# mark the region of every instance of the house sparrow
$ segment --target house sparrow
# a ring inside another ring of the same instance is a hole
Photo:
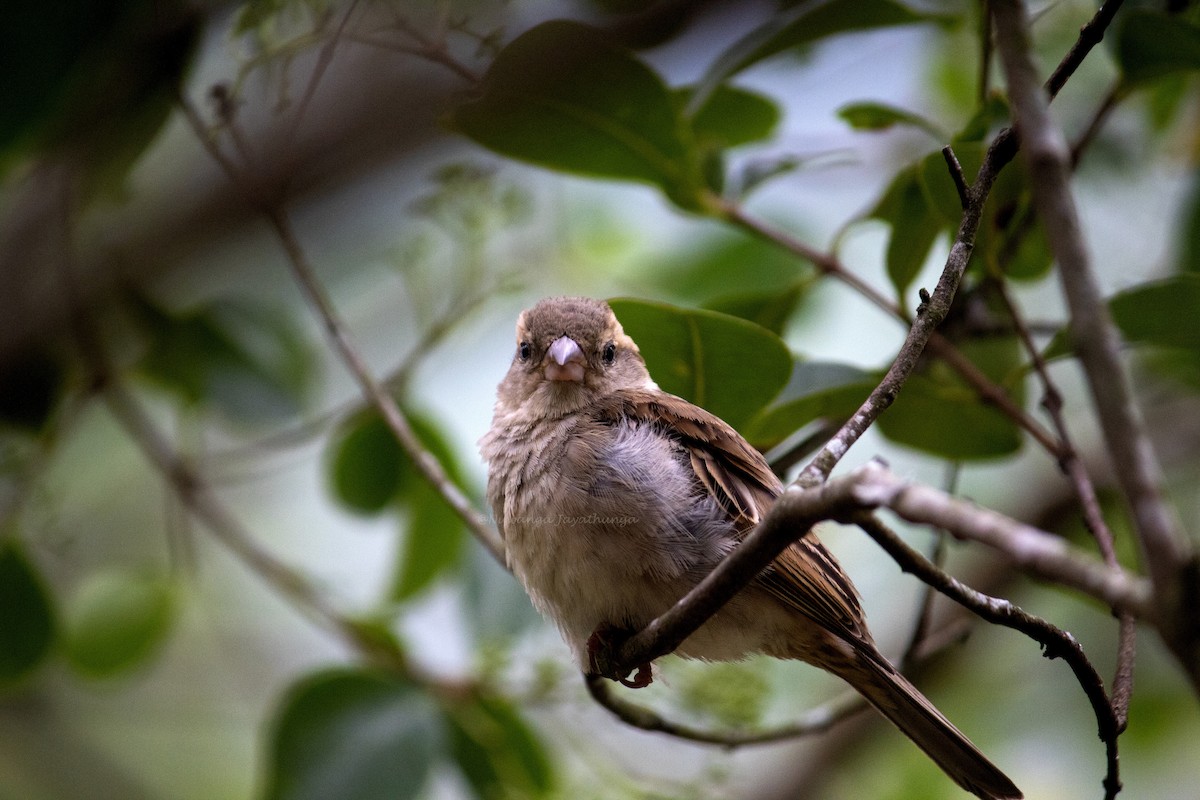
[[[547,298],[519,316],[515,358],[499,387],[492,426],[479,444],[488,466],[488,498],[504,541],[508,563],[538,608],[556,623],[582,669],[594,672],[598,640],[617,631],[637,632],[693,588],[764,517],[783,487],[760,453],[718,417],[656,387],[638,350],[606,303],[584,298]],[[706,660],[734,660],[755,653],[805,661],[843,678],[920,747],[959,785],[983,799],[1022,798],[1021,791],[880,654],[867,628],[855,588],[831,554],[811,533],[788,548],[759,576],[680,645],[677,655]],[[647,667],[628,685],[649,684]]]

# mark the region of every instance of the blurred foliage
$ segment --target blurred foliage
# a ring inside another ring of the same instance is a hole
[[[791,441],[818,421],[838,423],[852,415],[877,384],[886,365],[807,360],[794,353],[789,333],[810,317],[818,271],[774,242],[723,228],[727,208],[775,177],[809,169],[810,155],[791,153],[790,98],[756,88],[754,68],[767,64],[794,79],[822,46],[857,48],[856,33],[905,27],[924,29],[930,98],[844,97],[836,113],[851,133],[886,143],[883,188],[845,215],[849,223],[886,227],[879,258],[898,307],[906,311],[936,249],[958,226],[962,203],[940,148],[949,143],[970,183],[996,130],[1011,121],[1004,93],[974,83],[979,48],[977,6],[864,0],[784,3],[769,18],[731,16],[724,48],[699,49],[689,81],[674,84],[668,58],[633,51],[626,43],[675,43],[691,33],[685,13],[632,32],[647,4],[603,0],[591,24],[558,19],[511,31],[503,27],[507,3],[338,4],[327,0],[248,0],[218,19],[178,2],[84,0],[49,6],[18,0],[0,13],[0,72],[22,78],[0,82],[0,175],[56,158],[82,166],[79,203],[86,208],[94,189],[123,187],[129,169],[167,123],[205,25],[226,25],[217,46],[239,51],[222,82],[228,105],[208,134],[219,144],[253,129],[241,116],[254,98],[275,113],[290,107],[305,68],[371,43],[396,63],[464,61],[459,78],[486,60],[481,80],[449,98],[443,120],[461,144],[490,150],[493,161],[455,160],[423,173],[425,187],[405,204],[388,261],[403,287],[404,307],[388,320],[415,340],[390,383],[416,435],[461,490],[478,504],[479,487],[448,421],[458,397],[430,402],[415,374],[423,362],[456,374],[474,363],[428,357],[475,309],[516,284],[557,288],[565,267],[543,275],[529,249],[500,259],[494,243],[551,210],[535,179],[510,179],[499,162],[520,161],[554,173],[641,185],[706,229],[638,266],[638,284],[656,298],[611,301],[660,386],[725,418],[763,450]],[[179,304],[141,287],[122,294],[118,323],[102,318],[120,356],[89,385],[77,378],[96,369],[41,343],[0,365],[0,701],[63,680],[51,664],[92,690],[150,670],[182,629],[189,601],[175,551],[166,567],[148,556],[134,566],[115,558],[63,567],[89,530],[54,540],[28,510],[43,470],[72,432],[54,429],[67,404],[96,401],[106,380],[128,380],[158,415],[177,417],[181,456],[204,470],[223,444],[298,424],[323,441],[325,486],[336,507],[352,516],[394,522],[394,554],[385,586],[337,627],[348,649],[335,668],[303,666],[279,699],[263,744],[262,796],[273,798],[418,798],[449,782],[464,797],[719,795],[721,784],[658,788],[635,778],[573,786],[567,748],[530,709],[561,703],[571,671],[528,654],[532,609],[510,576],[468,542],[467,526],[421,476],[378,413],[351,403],[314,422],[310,406],[325,401],[317,351],[288,309],[227,294]],[[1140,115],[1148,142],[1191,164],[1191,191],[1180,210],[1173,276],[1126,286],[1109,299],[1114,320],[1147,368],[1200,392],[1200,183],[1195,172],[1200,25],[1195,4],[1178,15],[1137,7],[1122,12],[1111,35],[1112,97],[1124,119]],[[1026,407],[1031,363],[987,287],[1010,280],[1043,293],[1054,266],[1022,169],[1009,167],[993,187],[959,299],[942,333],[1018,405]],[[1021,452],[1026,434],[942,363],[926,358],[875,430],[931,460],[996,462]],[[780,699],[754,664],[722,664],[681,671],[671,689],[682,712],[719,727],[754,728]],[[469,676],[447,678],[410,651],[409,619],[450,594],[471,645]],[[1185,727],[1166,712],[1178,697],[1155,683],[1137,692],[1128,740],[1145,754]],[[924,797],[943,790],[934,766],[888,758],[886,767],[853,778],[882,797]],[[1071,41],[1079,27],[1047,14],[1045,38]],[[1061,329],[1044,348],[1047,358],[1068,358],[1069,338]],[[1131,535],[1117,537],[1124,563],[1135,564]],[[377,14],[365,34],[353,28],[359,12]],[[1109,170],[1100,141],[1093,169]],[[568,731],[592,747],[590,730]]]

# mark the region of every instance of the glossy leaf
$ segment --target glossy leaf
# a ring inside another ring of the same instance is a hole
[[[664,304],[628,299],[609,301],[625,331],[637,342],[653,378],[663,390],[693,402],[738,427],[769,402],[786,383],[791,369],[791,357],[785,344],[770,332],[747,321],[710,311],[684,309]]]
[[[415,467],[405,454],[400,500],[408,511],[408,524],[400,554],[399,566],[393,583],[392,598],[398,600],[408,599],[424,590],[439,576],[457,564],[467,533],[465,523],[425,479],[417,474]],[[440,463],[450,479],[462,490],[467,488],[456,456],[437,423],[424,413],[406,409],[408,420],[418,438],[434,458]]]
[[[702,145],[719,149],[733,147],[767,139],[773,134],[781,118],[779,107],[770,99],[760,94],[731,86],[719,86],[701,107],[693,111],[689,116],[695,140]],[[674,92],[677,101],[681,108],[686,107],[694,91],[692,86]]]
[[[777,335],[781,335],[807,293],[813,281],[802,279],[781,290],[767,290],[738,292],[719,296],[705,303],[705,308],[753,322]]]
[[[170,585],[163,580],[121,572],[103,572],[90,577],[78,590],[67,608],[64,640],[68,659],[79,672],[95,677],[107,677],[132,668],[143,662],[160,646],[169,630],[174,614],[174,598]]]
[[[271,800],[404,800],[421,797],[443,730],[435,708],[412,684],[393,676],[343,668],[306,677],[290,689],[270,733],[265,797]]]
[[[276,419],[298,413],[311,372],[308,353],[299,335],[287,319],[271,310],[230,301],[219,301],[197,309],[181,312],[164,310],[143,299],[134,298],[134,309],[150,336],[150,346],[138,366],[140,372],[181,397],[185,402],[197,405],[211,403],[233,419],[250,422]]]
[[[940,457],[955,460],[973,460],[995,458],[1012,454],[1020,447],[1022,439],[1016,425],[995,408],[982,404],[972,392],[954,384],[935,380],[923,375],[914,375],[909,378],[893,404],[878,420],[877,425],[880,431],[892,440]]]
[[[975,391],[946,365],[936,362],[922,372],[911,376],[900,391],[893,405],[879,418],[878,429],[892,440],[944,458],[956,460],[975,460],[996,458],[1012,454],[1022,445],[1021,431],[1013,421],[994,407],[983,403]],[[1015,337],[989,337],[958,342],[959,348],[989,379],[1007,389],[1018,406],[1024,403],[1024,373],[1021,367],[1021,349]]]
[[[729,313],[724,307],[717,307],[721,299],[732,295],[768,295],[785,292],[798,285],[807,288],[814,278],[814,271],[808,263],[759,238],[737,233],[724,233],[699,238],[672,254],[645,265],[645,271],[655,287],[689,302]]]
[[[499,53],[483,80],[479,96],[457,107],[448,119],[451,127],[487,148],[503,155],[565,172],[648,183],[659,187],[680,206],[693,207],[702,181],[689,130],[671,94],[658,75],[624,49],[608,42],[598,30],[575,22],[553,21],[541,24],[518,37]]]
[[[863,101],[843,105],[837,112],[838,116],[854,129],[864,131],[882,131],[898,125],[915,127],[941,140],[947,138],[936,125],[918,114],[896,106],[880,102]]]
[[[1200,351],[1200,274],[1186,273],[1135,287],[1117,294],[1110,300],[1109,305],[1113,318],[1127,340],[1131,342]]]
[[[744,432],[748,440],[758,448],[765,450],[778,444],[806,425],[818,419],[844,420],[849,418],[863,403],[877,384],[880,376],[847,365],[825,362],[801,362],[796,365],[789,383],[771,406],[756,415]]]
[[[934,20],[935,16],[919,14],[893,0],[831,0],[824,3],[798,3],[786,11],[772,15],[770,20],[742,37],[716,59],[705,74],[692,101],[695,108],[706,101],[708,96],[735,74],[763,60],[789,49],[805,46],[834,35]]]
[[[1200,170],[1193,174],[1191,190],[1185,205],[1185,211],[1180,229],[1182,234],[1179,244],[1180,256],[1177,271],[1183,273],[1200,274]]]
[[[0,685],[14,681],[30,673],[47,656],[55,636],[55,616],[50,597],[46,591],[42,579],[17,542],[11,539],[0,544]]]
[[[1143,10],[1134,10],[1127,15],[1119,29],[1117,39],[1117,59],[1126,80],[1133,82],[1148,81],[1174,72],[1200,70],[1200,28],[1181,17]]]
[[[482,696],[446,708],[446,719],[450,737],[450,753],[477,796],[486,800],[504,800],[508,798],[534,798],[548,795],[553,785],[553,775],[550,761],[542,744],[514,707],[502,698],[491,696]]]
[[[334,446],[329,468],[329,478],[334,497],[346,508],[357,513],[367,515],[377,514],[390,507],[403,485],[406,456],[393,434],[381,417],[374,411],[358,413],[348,421]]]
[[[404,600],[416,595],[428,587],[440,576],[456,564],[462,552],[466,531],[463,521],[435,490],[424,481],[419,481],[407,495],[405,504],[409,510],[407,530],[405,534],[398,569],[391,594],[392,599]]]
[[[875,208],[869,213],[868,217],[881,220],[892,228],[885,256],[888,275],[896,291],[897,297],[903,298],[906,291],[921,270],[939,233],[946,227],[944,220],[931,205],[921,184],[918,164],[904,169],[896,176]]]

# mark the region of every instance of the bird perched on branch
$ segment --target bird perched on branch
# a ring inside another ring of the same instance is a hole
[[[508,563],[538,608],[556,622],[582,669],[597,673],[597,652],[616,636],[634,633],[668,609],[710,572],[765,516],[783,487],[760,453],[721,419],[686,401],[657,388],[637,348],[606,303],[584,298],[544,299],[519,317],[515,357],[499,388],[492,427],[480,442],[488,467],[488,497],[504,541]],[[728,661],[756,653],[808,662],[845,680],[919,746],[958,784],[982,799],[1020,798],[1023,794],[879,652],[867,628],[855,588],[831,554],[811,533],[786,549],[767,569],[684,641],[676,651],[680,657]],[[626,685],[643,686],[652,680],[646,665]]]

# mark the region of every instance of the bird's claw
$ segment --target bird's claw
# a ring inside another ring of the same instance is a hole
[[[650,664],[644,663],[637,666],[630,677],[631,672],[621,670],[612,657],[616,646],[628,638],[631,632],[603,623],[595,629],[587,641],[587,649],[589,660],[589,668],[592,673],[618,682],[630,688],[644,688],[654,682]]]

